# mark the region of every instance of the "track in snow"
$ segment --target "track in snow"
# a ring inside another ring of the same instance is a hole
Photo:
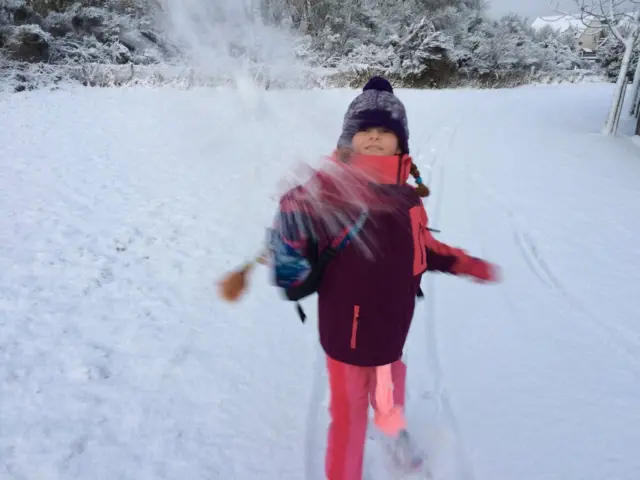
[[[556,275],[548,263],[536,240],[537,235],[532,231],[523,215],[509,206],[507,201],[498,193],[485,185],[480,176],[457,166],[451,167],[461,174],[476,187],[476,192],[484,196],[500,209],[507,219],[513,238],[513,243],[532,274],[547,288],[558,293],[567,305],[584,315],[596,335],[604,335],[610,338],[613,343],[618,345],[620,349],[637,371],[637,375],[640,379],[640,361],[637,356],[640,349],[640,335],[625,327],[608,321],[597,314],[583,301],[570,291],[570,287]],[[476,224],[474,228],[480,228]],[[472,220],[475,215],[471,214]]]
[[[451,405],[439,353],[439,343],[436,331],[438,319],[435,311],[437,274],[425,273],[422,284],[426,284],[424,301],[418,303],[406,349],[406,359],[408,367],[407,390],[407,414],[412,432],[424,447],[429,457],[428,461],[431,477],[437,480],[473,480],[474,476],[459,431],[456,418]],[[441,215],[446,189],[446,173],[451,161],[451,150],[457,138],[461,122],[459,118],[448,122],[453,126],[445,126],[438,130],[435,141],[429,140],[427,144],[431,154],[428,171],[429,175],[426,181],[432,192],[433,204],[430,197],[425,201],[430,227],[438,228],[441,222]]]

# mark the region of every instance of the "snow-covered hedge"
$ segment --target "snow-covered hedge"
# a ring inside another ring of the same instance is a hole
[[[153,26],[149,18],[141,13],[143,4],[122,0],[103,2],[88,0],[72,2],[65,0],[0,0],[0,47],[3,56],[10,60],[32,62],[43,62],[57,64],[94,62],[109,64],[123,64],[130,63],[146,65],[162,62],[177,52]]]
[[[136,65],[132,64],[122,65],[94,63],[70,64],[63,65],[44,63],[14,62],[0,59],[0,92],[19,92],[38,89],[57,89],[70,84],[80,84],[93,87],[146,86],[160,86],[169,85],[180,88],[231,86],[236,88],[248,82],[266,89],[293,88],[299,89],[310,88],[323,88],[336,85],[337,73],[327,69],[302,69],[285,81],[265,75],[260,68],[250,69],[233,73],[221,71],[217,72],[207,71],[182,65]]]
[[[549,29],[536,33],[518,16],[510,15],[498,20],[489,19],[482,1],[476,0],[315,0],[309,3],[293,0],[34,0],[0,0],[0,88],[21,90],[70,81],[91,85],[123,85],[135,83],[173,83],[188,85],[224,84],[244,74],[268,88],[359,85],[365,75],[380,74],[391,77],[398,85],[435,88],[465,85],[489,87],[518,85],[531,82],[576,81],[589,75],[589,67],[570,47],[571,42]]]
[[[570,40],[550,30],[537,34],[518,15],[509,15],[497,20],[491,20],[480,6],[472,8],[462,3],[431,9],[407,2],[397,6],[395,14],[380,15],[378,11],[362,9],[360,17],[352,13],[349,26],[329,21],[319,34],[307,33],[304,56],[309,63],[337,68],[345,78],[354,78],[374,72],[390,76],[400,83],[411,86],[445,87],[471,83],[489,86],[501,86],[525,83],[542,78],[556,78],[560,81],[579,77],[572,72],[577,70],[583,73],[591,68],[570,46]],[[361,38],[361,29],[353,23],[358,21],[368,25],[368,34]],[[347,1],[344,8],[357,8],[357,4]],[[373,8],[375,1],[362,3]],[[379,36],[374,32],[385,32]]]

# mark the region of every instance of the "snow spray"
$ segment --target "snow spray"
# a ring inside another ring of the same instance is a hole
[[[228,85],[237,88],[247,103],[254,104],[259,100],[259,92],[269,88],[274,85],[295,86],[295,80],[302,77],[302,62],[295,57],[295,37],[283,27],[265,24],[262,19],[260,3],[252,0],[161,0],[163,28],[182,53],[184,62],[195,71],[197,77],[209,84]]]

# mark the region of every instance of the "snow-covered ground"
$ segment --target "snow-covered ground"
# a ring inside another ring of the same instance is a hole
[[[239,90],[79,89],[0,96],[0,478],[23,480],[321,479],[327,392],[313,315],[305,326],[269,282],[265,269],[255,270],[250,291],[240,304],[225,304],[217,296],[215,281],[258,250],[273,213],[281,179],[302,163],[313,162],[334,147],[345,108],[356,92],[347,90],[258,92],[247,86]],[[426,300],[419,305],[406,353],[409,368],[408,413],[414,431],[431,453],[435,479],[447,480],[637,480],[640,469],[640,330],[637,295],[640,290],[640,149],[627,138],[607,138],[599,135],[612,95],[612,85],[526,87],[500,91],[398,91],[409,112],[412,152],[434,192],[427,203],[432,226],[443,231],[438,237],[502,265],[504,282],[490,287],[439,274],[424,277]],[[372,440],[366,464],[372,479],[382,480],[379,446]],[[313,300],[304,303],[309,314],[313,312]]]

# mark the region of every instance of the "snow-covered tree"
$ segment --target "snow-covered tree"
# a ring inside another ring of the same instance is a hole
[[[640,124],[640,62],[637,54],[635,57],[635,67],[633,80],[632,87],[632,103],[630,113],[638,118],[639,126]]]
[[[597,53],[597,60],[609,80],[616,81],[620,70],[625,49],[623,44],[616,38],[612,35],[610,35],[600,44]],[[632,71],[637,63],[640,52],[639,49],[635,49],[632,57],[630,69],[627,75],[628,80],[631,80]]]
[[[143,12],[150,15],[150,0],[85,0],[72,2],[68,0],[0,0],[0,54],[11,60],[21,62],[76,63],[92,62],[114,64],[133,63],[140,64],[159,63],[171,53],[171,48],[164,42],[160,33],[154,29],[148,17]]]
[[[562,32],[558,32],[548,25],[534,33],[536,41],[536,47],[542,62],[541,63],[542,68],[547,69],[557,68],[560,70],[569,70],[583,64],[582,60],[578,54],[574,49],[574,41],[572,33]]]
[[[296,77],[292,70],[302,62],[314,67],[329,67],[339,81],[358,82],[362,76],[375,72],[391,76],[400,84],[419,86],[445,86],[477,80],[490,85],[508,82],[514,84],[527,81],[533,71],[551,75],[568,71],[582,63],[571,49],[571,39],[551,32],[533,32],[521,17],[510,15],[498,20],[490,18],[483,0],[99,0],[0,0],[0,55],[19,61],[59,63],[147,64],[167,61],[185,62],[208,75],[239,68],[273,72],[275,68],[287,70],[288,77]]]

